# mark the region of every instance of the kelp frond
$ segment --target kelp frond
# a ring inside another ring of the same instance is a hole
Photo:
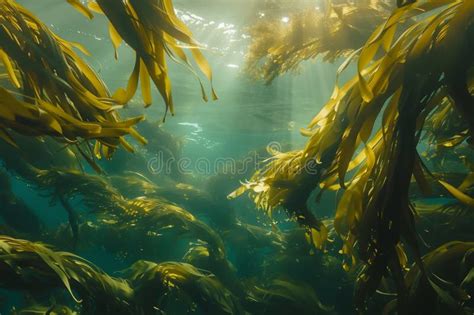
[[[411,204],[409,198],[409,187],[412,176],[422,186],[427,173],[417,151],[417,147],[426,117],[448,98],[466,122],[471,136],[474,129],[472,110],[472,96],[469,91],[471,62],[472,21],[474,17],[474,3],[470,1],[447,1],[418,1],[395,10],[389,18],[374,31],[357,56],[357,75],[341,87],[337,85],[331,98],[303,133],[309,137],[306,147],[301,151],[284,154],[270,161],[265,170],[283,166],[283,171],[270,173],[263,171],[236,193],[251,189],[257,203],[267,196],[278,196],[276,204],[280,204],[293,214],[299,214],[312,191],[319,185],[321,190],[344,190],[335,213],[334,227],[344,241],[342,252],[353,260],[360,259],[366,264],[358,280],[356,304],[361,311],[365,300],[375,292],[381,280],[388,272],[397,285],[401,313],[407,296],[402,276],[402,261],[406,261],[400,244],[401,240],[413,250],[415,259],[421,264]],[[471,198],[451,185],[440,182],[455,197],[470,203]],[[413,20],[400,31],[399,27],[409,19]],[[339,73],[349,65],[350,59],[340,67]],[[288,168],[297,174],[288,178]],[[381,127],[376,122],[379,118]]]
[[[295,282],[283,279],[275,279],[268,285],[264,287],[255,287],[252,293],[253,296],[260,304],[262,308],[255,311],[262,314],[287,313],[297,311],[298,314],[334,314],[333,309],[321,303],[313,288],[303,283],[295,283]]]
[[[461,114],[455,107],[452,101],[445,97],[442,102],[442,103],[427,119],[424,129],[426,133],[425,137],[428,143],[433,146],[438,150],[446,149],[450,150],[461,145],[469,138],[467,122],[463,119]]]
[[[56,252],[41,244],[12,238],[0,235],[0,287],[13,288],[24,290],[33,293],[56,288],[64,288],[77,303],[81,303],[83,312],[89,314],[122,313],[137,314],[132,302],[133,296],[133,290],[126,281],[110,277],[102,271],[85,260],[75,255],[64,252]]]
[[[262,79],[269,85],[275,78],[287,72],[297,70],[301,62],[322,56],[324,60],[332,62],[339,57],[347,57],[362,46],[375,28],[387,18],[393,8],[392,1],[385,1],[345,1],[335,4],[326,0],[327,8],[322,8],[311,6],[301,11],[290,14],[282,19],[282,16],[262,16],[253,26],[249,27],[249,34],[252,40],[246,59],[246,71],[255,78]]]
[[[304,164],[303,151],[293,151],[288,153],[274,152],[276,154],[266,162],[269,163],[261,170],[257,171],[251,179],[229,195],[228,198],[235,198],[248,191],[250,196],[254,201],[259,209],[263,209],[267,215],[271,217],[272,213],[277,209],[281,208],[285,209],[290,217],[298,222],[303,226],[307,228],[307,236],[309,241],[318,249],[323,249],[327,240],[328,230],[321,221],[314,216],[307,206],[307,200],[314,189],[314,178],[321,175],[318,164],[314,163]]]
[[[128,201],[126,207],[122,208],[126,211],[114,212],[107,212],[102,215],[99,214],[99,219],[103,216],[108,220],[115,217],[113,221],[117,227],[121,227],[126,230],[137,231],[142,231],[141,236],[146,235],[160,234],[166,231],[174,231],[179,235],[202,240],[208,244],[210,253],[221,260],[225,255],[225,250],[223,242],[219,235],[203,222],[194,217],[192,214],[184,209],[160,199],[142,198],[136,198]]]
[[[117,103],[109,94],[105,85],[91,68],[74,50],[86,51],[78,44],[66,41],[55,34],[30,12],[12,0],[2,0],[0,8],[0,53],[1,61],[13,87],[12,89],[0,88],[1,116],[1,138],[14,145],[14,141],[8,133],[10,129],[29,136],[48,135],[60,138],[67,142],[72,142],[81,139],[97,139],[108,155],[121,144],[128,149],[132,149],[123,136],[131,134],[144,144],[145,141],[132,127],[143,118],[139,117],[122,121],[115,110]]]
[[[2,0],[0,10],[1,27],[0,32],[0,61],[3,65],[1,78],[4,83],[0,89],[0,101],[2,108],[0,127],[0,138],[15,146],[15,142],[9,133],[10,129],[28,136],[39,136],[46,135],[58,138],[67,143],[76,143],[81,139],[98,139],[94,148],[94,155],[99,158],[103,156],[109,158],[119,145],[132,152],[133,148],[123,136],[130,135],[143,144],[147,142],[133,127],[142,120],[141,116],[122,121],[116,111],[133,98],[140,80],[145,105],[151,105],[150,77],[161,94],[168,109],[174,113],[166,56],[186,65],[195,76],[200,79],[193,69],[185,50],[190,50],[198,67],[212,83],[212,73],[210,67],[199,49],[203,48],[193,39],[188,28],[176,15],[171,1],[130,1],[113,3],[106,1],[90,2],[90,7],[94,10],[105,14],[110,22],[110,34],[116,50],[123,39],[135,51],[137,56],[133,72],[125,89],[120,88],[111,96],[106,86],[95,72],[79,55],[76,51],[89,54],[80,44],[66,41],[55,34],[43,23],[30,12],[12,0]],[[92,18],[92,11],[79,1],[67,1],[87,17]],[[199,80],[204,99],[208,100],[203,85]],[[212,88],[213,100],[218,98]]]
[[[166,262],[158,264],[146,261],[140,261],[134,264],[123,273],[127,278],[123,279],[111,277],[81,257],[65,252],[56,252],[42,244],[12,238],[0,235],[0,287],[19,289],[34,294],[60,288],[65,289],[76,303],[80,306],[82,314],[150,314],[158,310],[167,311],[167,307],[174,304],[184,311],[195,311],[197,306],[213,314],[238,314],[242,313],[241,307],[238,300],[231,292],[226,289],[214,275],[196,268],[186,263]],[[51,314],[56,309],[52,307],[47,314]],[[43,308],[33,308],[39,311]]]
[[[470,223],[474,217],[474,208],[467,206],[455,200],[450,200],[442,203],[428,202],[418,201],[414,202],[414,208],[416,212],[416,225],[423,242],[429,246],[438,246],[447,242],[454,241],[471,241],[472,228]]]
[[[136,289],[136,294],[144,299],[141,302],[145,305],[150,305],[161,310],[166,312],[166,304],[176,298],[183,303],[181,311],[196,311],[196,305],[203,310],[211,314],[241,314],[243,312],[239,303],[235,296],[223,286],[220,282],[214,275],[198,269],[189,264],[173,262],[156,263],[145,261],[139,261],[130,267],[126,273]]]
[[[411,267],[405,278],[409,294],[408,302],[411,313],[444,314],[451,312],[459,314],[467,314],[472,312],[470,300],[473,293],[473,283],[474,267],[472,258],[474,253],[474,243],[454,241],[442,245],[424,256],[423,261],[426,269],[435,276],[427,278],[422,270],[416,265]],[[392,301],[385,306],[384,314],[390,314],[394,313],[396,301]]]
[[[78,197],[84,206],[94,215],[95,226],[99,229],[113,230],[117,233],[122,233],[139,239],[144,240],[162,235],[165,231],[169,233],[173,232],[179,235],[195,240],[199,239],[208,243],[210,252],[218,258],[223,258],[225,254],[224,244],[219,235],[206,224],[198,219],[188,211],[162,198],[155,198],[143,196],[129,199],[124,196],[103,177],[95,175],[85,174],[75,170],[39,170],[33,182],[36,187],[51,196],[53,202],[60,201],[63,206],[70,216],[70,224],[77,239],[80,228],[76,213],[68,201]]]
[[[121,88],[116,91],[113,98],[121,104],[127,103],[135,94],[140,80],[143,99],[147,106],[152,103],[150,84],[151,79],[163,98],[167,109],[174,115],[174,107],[166,57],[167,56],[176,61],[183,64],[198,78],[203,98],[207,102],[207,97],[203,85],[193,68],[184,48],[189,49],[197,65],[204,75],[212,82],[212,72],[209,65],[199,49],[204,48],[194,40],[188,27],[177,17],[171,0],[147,0],[143,1],[133,0],[119,1],[98,0],[89,2],[88,9],[77,1],[69,1],[81,12],[90,18],[93,12],[104,14],[109,21],[109,32],[115,51],[115,57],[118,58],[117,50],[123,40],[136,52],[135,66],[125,89]],[[212,87],[212,97],[215,101],[217,97]]]

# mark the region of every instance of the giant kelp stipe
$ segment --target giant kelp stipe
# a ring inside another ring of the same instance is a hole
[[[185,2],[177,0],[49,0],[44,5],[26,0],[0,0],[0,161],[0,314],[473,314],[474,235],[472,231],[474,183],[472,153],[474,118],[473,78],[474,2],[466,0],[292,0],[242,0]],[[214,84],[219,88],[219,105],[196,105],[211,98],[217,100]],[[293,127],[308,125],[298,135]],[[178,115],[164,122],[167,112]],[[163,101],[164,108],[151,105]]]

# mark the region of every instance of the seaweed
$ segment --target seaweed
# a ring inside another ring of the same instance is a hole
[[[2,109],[1,138],[15,147],[15,141],[10,134],[11,130],[30,136],[51,136],[69,144],[78,144],[81,139],[96,139],[95,146],[84,151],[77,147],[83,157],[95,167],[94,156],[98,158],[102,156],[109,158],[119,146],[133,152],[133,147],[124,137],[129,134],[144,145],[146,141],[133,127],[145,117],[139,116],[124,121],[119,117],[118,110],[128,103],[134,95],[140,78],[144,102],[147,106],[151,104],[150,76],[165,101],[167,111],[174,112],[166,60],[166,54],[172,59],[185,64],[197,78],[180,42],[187,45],[200,69],[212,82],[212,73],[210,67],[200,50],[202,46],[197,43],[184,23],[177,18],[171,1],[145,2],[130,1],[113,3],[109,1],[90,2],[90,7],[106,15],[110,21],[110,32],[115,48],[119,46],[123,38],[137,54],[135,66],[126,89],[120,88],[112,95],[105,84],[98,75],[76,51],[77,50],[87,55],[88,51],[78,43],[70,42],[53,33],[48,27],[30,12],[12,0],[2,0],[0,16],[2,23],[0,34],[0,58],[4,67],[1,78],[3,82],[0,91]],[[71,0],[70,4],[89,18],[93,17],[92,12],[79,1]],[[204,99],[207,100],[203,85],[199,80]],[[218,98],[212,88],[213,100]]]
[[[124,279],[111,277],[87,261],[71,253],[54,251],[42,244],[0,236],[0,243],[0,271],[1,277],[0,286],[26,290],[32,293],[58,288],[62,288],[68,292],[73,300],[81,306],[81,314],[149,314],[161,309],[166,310],[178,296],[181,302],[187,301],[189,310],[194,309],[196,303],[205,310],[214,313],[238,314],[240,309],[237,299],[211,274],[203,272],[188,264],[183,263],[169,262],[158,264],[140,260],[122,273],[128,277]]]
[[[264,309],[255,309],[254,312],[262,314],[287,313],[296,311],[299,314],[333,314],[333,308],[323,305],[312,288],[302,283],[294,283],[294,282],[282,279],[274,279],[270,284],[265,287],[256,287],[253,294],[257,300],[261,299],[264,302],[260,304]]]
[[[259,207],[270,210],[283,207],[303,225],[308,227],[316,248],[323,248],[327,233],[324,225],[307,210],[306,202],[313,190],[343,190],[336,210],[334,225],[337,232],[344,242],[342,251],[352,262],[361,261],[365,264],[358,278],[355,296],[356,308],[363,313],[365,302],[376,290],[383,278],[390,277],[397,286],[398,312],[408,312],[406,290],[403,278],[403,266],[406,259],[401,243],[409,247],[420,270],[424,272],[414,219],[414,210],[409,198],[409,188],[412,176],[422,186],[429,173],[420,158],[417,149],[424,123],[430,113],[439,106],[444,106],[443,99],[448,99],[467,122],[468,134],[472,134],[471,109],[467,104],[471,98],[468,89],[471,61],[469,57],[473,3],[466,1],[418,1],[398,8],[372,34],[362,48],[339,68],[339,75],[354,59],[357,63],[357,75],[340,88],[337,84],[331,98],[303,133],[310,137],[304,150],[276,154],[261,171],[257,172],[251,180],[233,193],[232,198],[248,190]],[[439,181],[449,193],[470,206],[473,199],[457,188],[443,181]],[[396,31],[408,18],[413,20],[400,34]],[[380,129],[375,122],[377,118],[381,121]],[[350,264],[346,263],[345,268],[350,269]]]
[[[246,58],[246,72],[253,77],[260,79],[269,84],[277,77],[287,72],[295,72],[303,61],[314,59],[321,55],[324,61],[332,62],[341,57],[348,57],[363,45],[373,30],[389,16],[392,9],[391,1],[372,1],[360,0],[352,2],[346,1],[335,3],[327,1],[326,8],[316,8],[312,5],[287,15],[284,20],[279,16],[271,15],[262,17],[248,29],[251,37],[251,43]],[[286,8],[291,12],[292,8]]]
[[[470,221],[472,216],[472,208],[454,200],[448,200],[442,203],[429,203],[421,201],[415,201],[414,205],[417,215],[416,225],[422,240],[429,248],[441,246],[445,243],[453,241],[471,241]]]
[[[0,265],[0,272],[1,276],[0,285],[11,289],[19,289],[28,291],[32,293],[39,293],[44,290],[50,290],[56,288],[61,288],[67,291],[76,303],[81,303],[83,314],[102,314],[106,313],[127,314],[139,314],[138,310],[132,302],[133,290],[126,281],[110,277],[92,264],[78,256],[65,252],[56,252],[41,244],[4,236],[0,236],[0,248],[1,252]]]
[[[121,121],[115,109],[116,103],[109,94],[105,85],[88,64],[81,59],[74,49],[84,50],[81,45],[64,40],[55,34],[31,13],[13,1],[2,0],[0,7],[1,11],[2,27],[0,31],[0,45],[2,62],[14,89],[8,90],[2,86],[0,90],[0,97],[2,104],[2,138],[15,146],[14,141],[8,133],[9,129],[31,136],[49,135],[60,138],[65,142],[74,143],[78,138],[87,139],[96,139],[109,150],[113,151],[119,144],[130,147],[123,137],[129,133],[144,143],[146,142],[132,127],[144,117],[139,117]]]
[[[174,298],[184,302],[175,312],[179,310],[184,311],[195,311],[196,306],[206,313],[215,314],[243,314],[243,311],[237,299],[213,275],[197,269],[191,265],[185,263],[167,262],[157,264],[152,262],[140,261],[130,267],[127,273],[130,280],[133,284],[137,295],[141,298],[140,301],[143,305],[147,305],[151,308],[157,308],[165,312],[172,312],[167,307]]]
[[[423,257],[423,262],[426,269],[435,276],[428,279],[418,266],[412,266],[405,276],[409,296],[408,300],[409,310],[409,314],[417,314],[421,313],[432,314],[445,314],[448,312],[453,312],[457,314],[468,314],[472,312],[472,306],[469,300],[472,293],[472,264],[473,244],[470,242],[465,242],[454,241],[445,244],[435,249]],[[384,309],[385,313],[390,313],[394,306],[394,302],[389,302]]]
[[[89,2],[89,8],[94,11],[105,15],[109,21],[109,31],[112,42],[116,51],[114,55],[117,59],[117,49],[124,40],[136,53],[136,59],[134,69],[131,75],[126,89],[121,88],[114,93],[114,98],[124,105],[132,98],[136,91],[139,79],[140,79],[144,102],[147,106],[151,104],[150,77],[165,102],[166,110],[174,114],[174,105],[171,92],[171,84],[168,74],[168,69],[166,61],[166,55],[187,66],[194,75],[198,78],[190,63],[180,43],[188,46],[199,68],[212,83],[212,72],[208,63],[200,51],[201,46],[192,37],[191,33],[185,24],[177,17],[171,0],[163,0],[155,1],[151,0],[143,1],[130,0],[124,1],[116,1],[99,0]],[[208,101],[203,85],[199,79],[203,100]],[[216,100],[217,96],[213,88],[211,88],[212,99]],[[80,11],[86,10],[87,15],[92,14],[87,8],[80,6]]]
[[[223,199],[228,182],[241,180],[224,168],[215,177],[195,179],[196,187],[175,168],[170,176],[146,176],[144,167],[133,165],[159,152],[174,160],[181,155],[181,141],[150,121],[137,127],[143,116],[122,120],[118,113],[134,98],[140,82],[144,106],[151,105],[151,80],[161,95],[167,112],[175,113],[167,60],[184,64],[197,79],[202,74],[210,81],[212,98],[216,99],[210,67],[201,52],[205,47],[192,38],[190,30],[177,16],[171,0],[88,1],[70,0],[66,1],[89,19],[97,13],[105,15],[116,57],[123,41],[135,52],[135,64],[126,87],[112,93],[81,56],[88,53],[81,45],[62,39],[35,16],[12,0],[0,0],[0,57],[3,64],[0,93],[0,157],[8,173],[0,172],[0,275],[0,287],[25,294],[25,302],[15,314],[124,314],[205,313],[214,314],[281,313],[324,314],[349,313],[348,294],[353,291],[354,307],[358,313],[435,314],[472,314],[473,258],[471,222],[474,184],[472,157],[473,108],[472,47],[474,3],[466,0],[372,1],[327,1],[323,10],[308,10],[298,4],[271,3],[291,11],[283,22],[279,13],[265,15],[249,29],[253,39],[247,59],[247,71],[269,83],[284,72],[296,70],[302,62],[322,56],[323,61],[335,62],[342,57],[347,58],[337,70],[337,81],[331,98],[302,132],[308,143],[301,149],[282,153],[271,148],[264,166],[228,196],[232,199],[246,192],[268,218],[247,220],[231,202]],[[65,210],[68,224],[46,228],[40,215],[19,198],[10,185],[10,175],[17,176],[29,187]],[[114,278],[84,258],[98,250],[128,268]],[[314,203],[330,192],[338,200],[333,218]],[[151,138],[147,147],[131,158],[118,150],[136,151],[128,136],[145,145],[143,134]],[[353,64],[356,76],[339,86],[340,77]],[[40,240],[75,253],[60,251],[31,240]],[[277,222],[282,209],[292,222]],[[207,100],[204,86],[199,79],[203,97]],[[99,162],[103,157],[116,160]]]

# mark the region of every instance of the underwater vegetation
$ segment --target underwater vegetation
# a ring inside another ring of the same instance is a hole
[[[1,47],[4,78],[12,82],[12,89],[1,88],[3,115],[2,113],[3,138],[12,144],[16,144],[6,129],[11,129],[26,135],[38,136],[47,135],[64,138],[65,141],[74,141],[79,138],[100,140],[99,144],[104,144],[106,148],[113,148],[122,143],[126,143],[122,136],[133,133],[138,139],[142,139],[131,127],[143,118],[138,117],[130,120],[121,121],[113,107],[119,103],[112,98],[101,79],[79,56],[74,50],[74,46],[83,49],[76,44],[64,40],[57,36],[27,10],[12,1],[1,1],[2,33]]]
[[[435,291],[444,303],[455,309],[455,299],[445,299],[452,293],[450,282],[435,283],[436,275],[423,263],[416,223],[417,213],[410,198],[409,189],[413,177],[423,195],[430,195],[430,178],[461,203],[472,208],[472,198],[467,193],[472,185],[472,174],[464,169],[465,180],[457,188],[431,172],[419,154],[417,146],[424,131],[425,121],[429,128],[429,140],[438,146],[445,144],[452,147],[471,141],[472,132],[471,59],[472,47],[469,42],[472,34],[473,3],[468,1],[416,1],[411,4],[402,5],[374,30],[362,47],[338,68],[338,76],[353,60],[357,68],[357,75],[342,86],[337,85],[331,98],[303,132],[308,141],[304,149],[290,152],[276,152],[265,167],[230,196],[234,197],[248,191],[258,207],[271,214],[273,210],[282,207],[306,229],[316,248],[324,249],[327,238],[327,229],[323,222],[307,209],[307,201],[313,191],[319,188],[319,194],[329,190],[341,191],[334,219],[334,228],[343,242],[341,251],[347,258],[344,268],[348,270],[362,264],[356,283],[354,304],[359,311],[364,311],[366,302],[386,279],[391,279],[397,295],[395,311],[404,314],[418,313],[410,307],[410,289],[404,276],[408,256],[414,261],[420,275]],[[459,115],[464,123],[450,124],[449,114]],[[448,132],[453,140],[448,143],[445,137],[438,136]]]
[[[323,1],[324,6],[322,10],[314,10],[314,3],[309,3],[288,15],[283,24],[279,15],[265,15],[249,28],[249,33],[252,41],[246,59],[246,71],[253,77],[264,80],[269,85],[275,78],[289,71],[297,71],[299,65],[302,61],[314,59],[321,55],[325,61],[333,62],[340,57],[348,57],[353,51],[358,49],[365,43],[371,32],[389,16],[394,6],[393,1],[381,1],[364,0],[351,2]]]
[[[207,47],[196,40],[169,0],[65,1],[87,19],[102,18],[107,24],[115,59],[119,60],[119,46],[125,43],[135,56],[127,84],[111,93],[102,74],[87,62],[88,48],[57,35],[48,25],[14,0],[0,0],[0,161],[0,313],[31,314],[474,314],[474,236],[471,226],[474,204],[473,146],[474,118],[473,78],[474,2],[467,0],[355,0],[319,1],[317,5],[301,0],[289,5],[284,1],[263,1],[259,4],[264,13],[244,27],[251,36],[243,74],[271,85],[287,72],[295,72],[309,60],[339,64],[333,94],[301,132],[307,142],[302,148],[282,152],[269,147],[264,164],[237,175],[224,167],[211,177],[182,174],[175,162],[168,174],[150,174],[145,163],[158,153],[166,159],[180,159],[186,142],[165,130],[147,110],[127,108],[139,93],[144,108],[151,106],[154,88],[164,104],[164,116],[175,113],[169,61],[181,64],[198,83],[203,101],[209,100],[201,75],[209,83],[211,99],[216,100],[211,67],[203,55]],[[234,200],[244,194],[250,195],[251,205]],[[336,206],[321,202],[326,195],[334,197]]]
[[[150,77],[162,96],[168,111],[174,112],[165,54],[190,66],[184,50],[178,45],[177,41],[187,44],[202,71],[211,79],[211,71],[200,51],[198,45],[190,36],[188,29],[175,15],[171,1],[159,1],[159,5],[153,2],[134,1],[113,5],[106,1],[91,2],[89,6],[94,11],[104,13],[110,21],[109,28],[113,44],[116,49],[124,39],[137,54],[136,64],[126,88],[120,88],[112,95],[96,72],[76,53],[74,49],[87,53],[84,47],[79,44],[66,41],[55,34],[45,25],[27,10],[13,1],[1,1],[2,34],[1,46],[4,74],[3,78],[11,81],[12,89],[2,88],[2,99],[4,111],[2,116],[3,128],[2,137],[9,142],[14,143],[6,129],[11,129],[24,134],[37,136],[50,135],[61,138],[67,142],[74,142],[78,139],[97,139],[94,149],[95,156],[104,155],[109,158],[118,144],[133,152],[132,146],[125,140],[124,135],[131,135],[144,144],[146,140],[132,127],[144,117],[120,120],[117,109],[125,105],[134,95],[140,80],[145,106],[151,105]],[[67,1],[89,18],[93,17],[91,10],[78,1]],[[151,21],[161,21],[159,26]],[[18,99],[14,95],[19,95],[23,99]],[[202,87],[203,97],[207,98]],[[135,22],[138,17],[140,23]]]

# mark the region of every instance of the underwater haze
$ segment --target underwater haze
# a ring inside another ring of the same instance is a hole
[[[474,4],[467,0],[290,0],[41,0],[0,0],[0,278],[0,314],[401,314],[474,314],[474,234],[471,227],[474,207],[474,182],[472,157],[474,69]]]

